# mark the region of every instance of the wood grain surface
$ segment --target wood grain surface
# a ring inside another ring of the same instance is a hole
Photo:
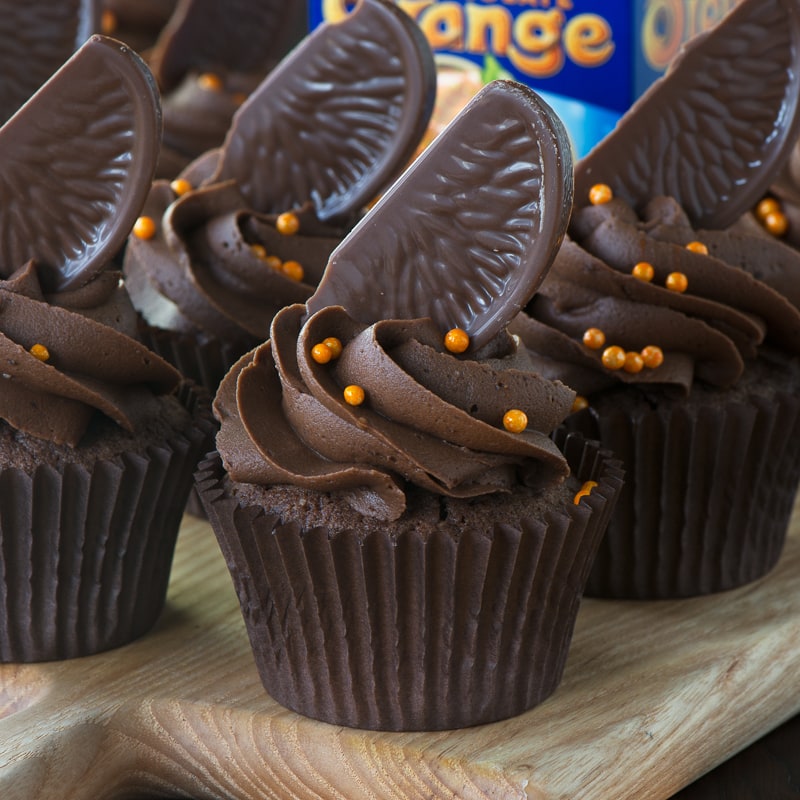
[[[584,600],[563,681],[557,692],[539,707],[511,720],[461,731],[432,733],[372,733],[321,724],[280,708],[261,688],[226,567],[208,524],[187,516],[180,536],[166,611],[154,632],[113,652],[67,662],[32,665],[0,665],[0,797],[4,800],[119,800],[149,796],[170,797],[296,800],[550,798],[666,798],[800,711],[800,516],[796,510],[786,550],[774,572],[756,584],[713,597],[680,601],[630,602]]]

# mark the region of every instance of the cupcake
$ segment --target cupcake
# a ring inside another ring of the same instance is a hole
[[[197,461],[213,442],[213,424],[208,403],[183,381],[177,370],[136,341],[136,315],[122,288],[120,274],[108,269],[108,261],[124,240],[148,191],[158,151],[159,119],[157,90],[143,62],[118,41],[93,36],[0,130],[3,212],[0,216],[0,529],[0,661],[29,662],[82,656],[121,645],[148,631],[163,608],[175,540]]]
[[[164,125],[161,154],[157,172],[159,177],[174,178],[193,160],[208,150],[222,145],[235,112],[268,74],[306,33],[306,9],[303,3],[274,0],[238,4],[210,3],[203,0],[183,0],[158,38],[149,57],[149,62],[161,90]]]
[[[489,722],[521,713],[546,699],[559,685],[586,576],[621,482],[619,468],[597,444],[558,429],[573,404],[573,390],[538,376],[505,328],[539,283],[562,237],[571,204],[571,160],[564,128],[533,92],[520,85],[497,81],[482,91],[389,190],[333,253],[321,285],[305,305],[292,305],[275,315],[270,340],[242,357],[223,380],[215,401],[218,452],[200,465],[196,485],[231,572],[263,685],[278,702],[302,714],[339,725],[388,730],[449,729]]]
[[[56,3],[45,0],[35,0],[25,3],[4,3],[3,8],[3,22],[0,26],[0,77],[0,125],[5,123],[99,27],[99,10],[94,2],[72,0]]]
[[[789,248],[744,230],[738,219],[765,190],[798,135],[800,11],[792,1],[754,2],[744,0],[717,28],[691,42],[665,77],[637,102],[613,133],[575,167],[576,204],[566,240],[538,294],[514,325],[543,373],[575,388],[589,406],[568,419],[568,427],[596,437],[623,460],[626,484],[586,585],[588,595],[624,598],[669,598],[708,594],[740,586],[766,575],[780,556],[798,483],[800,418],[800,257]]]
[[[192,379],[214,391],[223,375],[238,357],[267,338],[272,317],[282,307],[309,299],[331,254],[362,209],[403,167],[425,129],[435,94],[435,73],[429,47],[411,19],[387,0],[363,0],[342,23],[320,26],[277,67],[238,111],[222,148],[200,156],[173,184],[156,180],[142,214],[149,225],[129,240],[124,267],[127,288],[146,325],[144,333],[150,346]]]

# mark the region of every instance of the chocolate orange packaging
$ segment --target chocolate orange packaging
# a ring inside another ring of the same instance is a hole
[[[0,661],[27,662],[77,657],[125,644],[151,628],[164,605],[175,540],[197,461],[212,444],[214,427],[208,397],[202,397],[169,365],[136,340],[136,314],[110,261],[125,240],[148,191],[158,152],[160,121],[157,89],[144,63],[120,42],[97,36],[89,40],[0,130],[0,197],[0,628]]]
[[[586,408],[568,419],[568,426],[598,438],[624,462],[626,483],[587,585],[589,595],[628,598],[668,598],[707,594],[738,587],[767,575],[781,554],[800,474],[800,259],[795,251],[742,225],[741,218],[784,165],[800,129],[800,9],[795,2],[744,0],[714,29],[690,42],[665,76],[636,103],[613,133],[575,167],[575,208],[563,248],[516,331],[536,355],[537,368],[577,389]]]
[[[507,718],[539,704],[558,688],[585,579],[622,481],[619,466],[597,444],[559,429],[575,398],[568,386],[538,376],[506,328],[543,277],[561,241],[571,206],[572,175],[570,150],[561,123],[530,89],[500,80],[485,88],[388,191],[335,250],[318,288],[307,303],[287,307],[273,319],[270,340],[239,359],[221,384],[213,406],[221,424],[216,453],[197,470],[197,488],[228,563],[263,684],[271,696],[290,709],[332,723],[369,729],[406,730],[457,728]]]

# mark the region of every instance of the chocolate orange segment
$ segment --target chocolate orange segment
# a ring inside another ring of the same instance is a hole
[[[432,318],[444,333],[455,327],[467,333],[473,351],[493,339],[530,299],[546,273],[563,238],[572,204],[572,163],[568,138],[561,122],[534,92],[518,84],[497,80],[484,88],[409,168],[335,250],[318,289],[307,304],[309,315],[329,305],[342,305],[352,317],[368,325],[382,319]]]
[[[584,204],[591,186],[602,183],[636,207],[641,207],[654,196],[667,195],[676,198],[696,227],[725,228],[761,198],[777,168],[788,157],[800,131],[800,115],[794,112],[800,99],[800,74],[797,69],[800,40],[800,6],[792,0],[745,0],[713,29],[695,38],[686,46],[665,75],[638,100],[611,134],[576,165],[575,186],[577,202]]]
[[[279,213],[312,199],[321,220],[345,216],[365,205],[407,162],[427,125],[435,96],[435,67],[430,49],[417,25],[389,0],[361,0],[355,10],[339,23],[322,24],[283,60],[235,114],[213,181],[235,180],[251,208],[264,213]]]
[[[0,219],[0,278],[6,277],[33,258],[46,291],[64,290],[84,284],[103,268],[125,241],[142,206],[150,186],[158,154],[160,134],[160,106],[155,82],[143,61],[125,45],[102,36],[93,36],[0,130],[0,194],[4,199],[4,212]]]

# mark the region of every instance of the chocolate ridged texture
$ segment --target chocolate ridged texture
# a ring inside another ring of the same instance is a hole
[[[559,119],[534,92],[512,82],[496,81],[486,86],[450,124],[446,135],[435,139],[334,251],[320,285],[307,304],[309,315],[327,306],[342,305],[353,318],[368,324],[381,319],[410,319],[429,316],[445,331],[457,325],[469,334],[473,352],[491,340],[531,298],[546,273],[563,239],[572,205],[572,163],[567,135]]]
[[[737,588],[765,576],[774,567],[782,551],[800,474],[800,452],[795,444],[800,434],[800,398],[782,391],[774,399],[754,398],[750,404],[734,401],[721,405],[683,405],[631,413],[621,408],[605,411],[595,418],[590,410],[568,420],[568,426],[599,437],[625,463],[626,481],[606,536],[598,551],[585,594],[605,598],[658,599],[698,596]]]
[[[653,84],[625,115],[615,130],[575,166],[576,197],[586,198],[593,183],[608,183],[616,193],[638,208],[657,194],[675,197],[697,227],[726,228],[759,200],[800,135],[800,115],[796,111],[800,98],[800,73],[796,68],[800,43],[800,7],[792,0],[755,0],[741,3],[712,30],[693,39],[671,65],[666,76]]]
[[[265,213],[279,213],[313,199],[319,220],[340,219],[367,204],[407,163],[427,126],[435,99],[436,75],[431,50],[418,26],[390,0],[362,0],[342,22],[323,24],[312,33],[275,68],[235,115],[222,152],[214,182],[234,179],[252,209]]]
[[[3,3],[0,19],[0,124],[5,123],[91,35],[99,30],[100,16],[100,0],[32,0],[28,2]]]
[[[124,453],[112,460],[98,461],[91,470],[70,463],[59,469],[43,464],[30,474],[12,465],[0,470],[0,662],[36,662],[84,656],[120,646],[144,634],[156,621],[164,605],[175,543],[186,499],[192,486],[192,469],[212,444],[214,429],[207,398],[185,383],[178,396],[194,418],[193,428],[149,449],[146,456]]]
[[[0,192],[5,207],[0,222],[0,276],[6,277],[34,258],[46,291],[61,291],[83,285],[104,268],[124,243],[146,198],[155,169],[160,139],[160,106],[155,82],[143,61],[126,46],[107,37],[93,36],[0,130]]]
[[[340,725],[379,730],[434,730],[464,727],[511,717],[537,705],[554,692],[561,679],[583,585],[623,479],[619,465],[595,443],[560,432],[557,438],[578,477],[600,481],[586,501],[490,531],[467,529],[456,535],[439,530],[426,538],[416,532],[395,538],[390,532],[360,536],[352,531],[332,535],[325,527],[302,531],[299,525],[255,506],[244,507],[224,494],[221,463],[217,454],[201,464],[196,484],[231,571],[262,682],[276,701],[307,716]]]

